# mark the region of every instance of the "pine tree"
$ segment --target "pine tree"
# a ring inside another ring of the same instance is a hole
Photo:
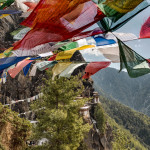
[[[45,143],[43,148],[47,150],[75,150],[79,147],[81,142],[83,141],[85,133],[89,132],[90,126],[90,125],[83,122],[82,116],[79,115],[79,108],[84,105],[84,104],[86,100],[84,99],[79,100],[75,100],[78,95],[81,94],[84,88],[82,82],[79,78],[79,76],[73,77],[69,79],[61,77],[62,78],[55,78],[55,80],[52,80],[52,77],[50,72],[48,72],[48,80],[45,79],[45,85],[43,88],[43,94],[44,94],[41,100],[36,101],[33,108],[38,110],[38,123],[35,129],[35,133],[34,137],[38,139],[45,138],[47,138],[49,142],[46,145]]]

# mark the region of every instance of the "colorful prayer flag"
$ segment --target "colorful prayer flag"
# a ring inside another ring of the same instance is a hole
[[[94,3],[90,1],[83,3],[86,0],[78,0],[71,2],[67,0],[59,0],[58,5],[56,1],[55,4],[50,5],[52,1],[42,0],[41,0],[35,9],[31,14],[31,15],[21,24],[26,26],[33,27],[33,29],[27,33],[25,37],[20,41],[14,44],[14,49],[20,49],[18,48],[26,49],[30,49],[38,45],[50,42],[59,42],[74,37],[80,33],[85,29],[89,27],[95,23],[100,20],[105,16]],[[59,5],[62,5],[58,7],[55,7]],[[40,8],[43,6],[44,8]],[[68,4],[73,3],[70,5]],[[47,8],[44,7],[45,5]]]
[[[65,77],[70,78],[71,75],[75,69],[85,64],[86,63],[73,63],[69,65],[64,71],[60,73],[59,77]]]
[[[53,79],[54,81],[55,76],[59,75],[59,74],[65,70],[69,65],[71,65],[72,62],[60,62],[58,63],[54,66],[52,70],[53,74],[52,80]]]
[[[5,8],[10,6],[14,1],[15,0],[6,0],[8,1],[4,2],[2,6],[0,6],[0,9],[5,9]]]
[[[13,47],[10,47],[10,48],[6,50],[2,53],[0,53],[0,58],[4,58],[9,56],[13,53],[12,52]]]
[[[9,57],[0,59],[0,71],[1,71],[13,65],[14,64],[15,64],[21,61],[27,57],[27,56],[20,57],[12,56],[14,57]]]
[[[107,0],[103,1],[99,0],[97,1],[93,0],[93,2],[95,2],[104,13],[106,16],[111,17],[113,17],[111,18],[115,21],[119,19],[121,17],[128,12],[132,11],[136,6],[140,4],[143,0],[117,0],[113,1],[115,0]]]
[[[45,70],[45,69],[53,67],[56,63],[57,65],[57,61],[43,61],[35,64],[37,68],[41,71]]]
[[[65,51],[68,50],[79,47],[86,45],[92,45],[99,46],[112,44],[117,43],[112,39],[105,39],[104,37],[100,36],[97,36],[93,37],[88,37],[83,39],[77,40],[79,41],[69,43],[59,48],[59,50]]]
[[[0,15],[0,19],[4,18],[10,15],[11,14],[2,14],[4,15]]]
[[[16,78],[14,77],[26,66],[34,60],[24,59],[26,60],[21,61],[17,64],[15,68],[11,69],[8,70],[8,72],[12,78]]]
[[[59,52],[56,56],[56,60],[69,59],[70,59],[77,50],[81,50],[91,48],[96,46],[93,45],[85,45],[77,48],[75,48],[71,50]]]
[[[106,32],[109,31],[115,31],[120,28],[124,25],[126,26],[126,22],[128,25],[129,20],[130,21],[132,22],[133,19],[132,18],[136,17],[136,15],[140,14],[142,11],[148,7],[149,7],[150,3],[149,0],[145,0],[142,2],[135,8],[131,11],[127,13],[118,20],[114,22],[113,18],[107,17],[106,17],[102,20],[98,22],[99,27],[104,31]],[[139,18],[138,22],[139,21],[142,21],[144,19],[146,15],[147,15],[149,14],[145,14],[144,17],[144,18]],[[128,32],[129,34],[129,32],[126,28],[126,32]],[[135,25],[140,25],[142,24],[138,24],[138,23]],[[134,23],[135,21],[135,20],[133,21]],[[122,29],[121,32],[123,32]]]

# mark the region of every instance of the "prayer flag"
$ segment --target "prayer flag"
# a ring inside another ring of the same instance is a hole
[[[150,1],[149,0],[145,0],[142,2],[135,8],[131,11],[127,13],[118,20],[114,22],[113,18],[115,17],[110,18],[112,17],[106,17],[102,20],[98,22],[99,27],[104,31],[115,31],[120,28],[124,25],[125,25],[126,27],[126,23],[128,25],[129,23],[127,22],[132,22],[132,20],[135,25],[135,18],[134,21],[132,18],[136,17],[139,13],[140,15],[137,17],[141,17],[136,21],[140,21],[139,22],[143,20],[148,14],[149,13],[145,13],[145,14],[142,18],[141,16],[141,12],[148,7],[149,7],[150,3]],[[130,28],[127,30],[127,26],[126,28],[126,32],[128,32],[129,34]],[[139,25],[137,26],[141,25],[141,23],[137,23],[136,25]],[[123,32],[122,30],[119,31]],[[131,24],[130,27],[132,27]],[[132,28],[131,31],[133,30]]]
[[[20,50],[11,51],[17,56],[33,56],[43,53],[49,52],[51,50],[52,46],[48,43],[47,44],[43,44],[35,47],[29,50],[25,50],[19,49]]]
[[[69,65],[71,65],[72,62],[60,62],[58,63],[54,66],[52,70],[53,74],[52,80],[53,79],[54,81],[55,76],[59,75],[59,74],[65,70]]]
[[[26,76],[29,70],[32,63],[33,62],[30,63],[26,66],[23,68],[24,75]]]
[[[14,14],[21,13],[21,11],[15,10],[0,10],[0,15],[7,14]]]
[[[32,29],[30,28],[25,28],[20,31],[15,35],[14,35],[13,39],[15,40],[19,40],[23,38],[26,34],[28,32]]]
[[[20,49],[18,48],[26,49],[30,49],[38,45],[50,42],[58,42],[66,40],[76,36],[84,30],[103,18],[105,16],[95,4],[91,1],[90,1],[83,3],[83,2],[88,0],[78,0],[74,1],[62,0],[57,1],[51,5],[51,1],[45,0],[41,0],[38,4],[34,11],[31,14],[31,15],[21,24],[29,27],[33,27],[33,29],[27,33],[25,37],[20,41],[14,44],[14,49]],[[62,5],[60,6],[58,8],[58,5]]]
[[[0,53],[0,58],[4,58],[10,56],[12,52],[13,47],[10,47],[10,48],[6,50],[2,53]]]
[[[75,69],[85,64],[86,63],[73,63],[69,65],[64,71],[60,73],[59,77],[65,77],[69,78]]]
[[[83,31],[77,35],[75,35],[77,36],[70,39],[73,41],[75,41],[88,37],[100,34],[103,34],[105,32],[103,31],[102,30],[102,29],[98,27],[93,29],[87,30],[88,28]],[[95,23],[93,26],[95,27]],[[89,26],[89,28],[90,28],[90,27]],[[85,31],[86,30],[88,31]]]
[[[149,64],[150,65],[148,61],[144,58],[138,54],[126,45],[121,41],[118,38],[118,42],[120,51],[120,71],[125,68],[126,68],[128,73],[130,77],[134,78],[144,75],[148,73],[150,73],[150,68]]]
[[[25,2],[23,3],[29,7],[30,8],[26,11],[31,11],[36,7],[37,3],[29,2]]]
[[[86,79],[87,79],[92,75],[93,75],[100,70],[108,67],[111,63],[112,62],[92,62],[88,64],[85,69],[85,75],[81,78]]]
[[[53,55],[53,53],[51,52],[47,52],[45,53],[37,54],[41,57],[47,57]]]
[[[2,14],[4,15],[0,15],[0,19],[4,18],[10,15],[11,14]]]
[[[119,19],[121,17],[128,12],[132,11],[136,6],[140,4],[143,0],[117,0],[113,1],[115,0],[107,0],[103,1],[99,0],[97,1],[93,0],[93,2],[95,2],[103,12],[106,16],[111,17],[113,17],[111,18],[115,21]]]
[[[10,6],[14,1],[15,0],[6,0],[8,1],[4,2],[2,6],[0,6],[0,9],[5,9],[5,8]]]
[[[97,36],[93,37],[89,37],[82,39],[75,41],[77,42],[72,42],[65,45],[59,48],[59,50],[63,50],[64,51],[79,47],[86,45],[94,45],[96,46],[107,45],[116,43],[115,40],[111,39],[105,39],[104,37],[100,36]]]
[[[15,0],[15,2],[16,2],[18,7],[24,12],[30,11],[31,12],[35,7],[36,6],[38,1],[36,0]]]
[[[143,25],[142,25],[140,33],[140,38],[150,38],[150,16]]]
[[[19,63],[17,62],[21,61],[27,57],[27,56],[20,57],[12,56],[14,57],[9,57],[0,59],[0,71],[1,71],[13,65],[14,64]]]
[[[12,78],[16,78],[14,77],[27,65],[33,61],[33,60],[26,59],[22,61],[21,61],[17,64],[15,68],[11,69],[8,70],[8,72]]]
[[[56,58],[56,54],[55,54],[49,58],[48,61],[54,61]]]
[[[23,68],[24,75],[26,76],[29,70],[32,63],[31,61],[28,65]],[[34,60],[33,61],[41,57],[37,57],[35,58],[30,58],[30,60]]]
[[[45,70],[45,69],[53,67],[56,63],[57,65],[57,61],[41,61],[43,62],[36,63],[36,67],[41,71]]]
[[[69,59],[72,57],[75,52],[75,51],[80,50],[91,48],[96,46],[92,45],[85,45],[77,48],[75,48],[71,50],[59,52],[56,56],[56,60]]]
[[[30,72],[29,76],[35,76],[36,74],[37,68],[35,64],[34,64]]]
[[[101,46],[96,48],[102,53],[104,57],[110,60],[111,60],[111,62],[115,63],[119,63],[120,62],[119,53],[119,49],[118,44],[111,44],[113,45]]]

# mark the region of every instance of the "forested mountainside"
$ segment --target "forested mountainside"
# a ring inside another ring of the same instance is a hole
[[[150,91],[149,93],[150,85],[149,83],[150,79],[150,75],[148,74],[141,77],[135,78],[130,78],[126,72],[122,72],[118,73],[119,71],[113,68],[107,68],[103,70],[102,70],[97,73],[92,77],[94,81],[95,87],[99,90],[101,94],[106,93],[107,98],[108,97],[111,97],[124,104],[136,110],[144,113],[150,116]]]
[[[100,101],[102,104],[102,106],[109,117],[109,122],[113,128],[114,125],[116,130],[116,128],[120,128],[120,134],[121,132],[125,132],[124,134],[122,133],[123,136],[130,136],[130,132],[132,135],[133,139],[127,138],[132,143],[130,146],[137,140],[143,145],[147,148],[150,149],[150,140],[149,142],[150,136],[150,118],[142,113],[137,112],[126,106],[114,100],[108,100],[110,99],[105,97],[101,95],[100,96]],[[137,144],[138,149],[140,149],[138,145],[136,141],[136,143],[134,147],[135,148]],[[115,119],[115,123],[114,121]],[[124,130],[125,129],[127,130]],[[121,135],[120,136],[121,138]]]

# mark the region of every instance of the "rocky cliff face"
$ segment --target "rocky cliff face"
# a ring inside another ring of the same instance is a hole
[[[11,32],[19,27],[20,27],[20,23],[22,20],[19,16],[19,14],[14,14],[16,15],[11,15],[4,18],[0,19],[0,50],[4,50],[12,46],[13,42],[13,38],[12,37],[10,34]],[[13,5],[8,8],[9,9],[16,10],[17,8],[16,4],[14,3]]]

